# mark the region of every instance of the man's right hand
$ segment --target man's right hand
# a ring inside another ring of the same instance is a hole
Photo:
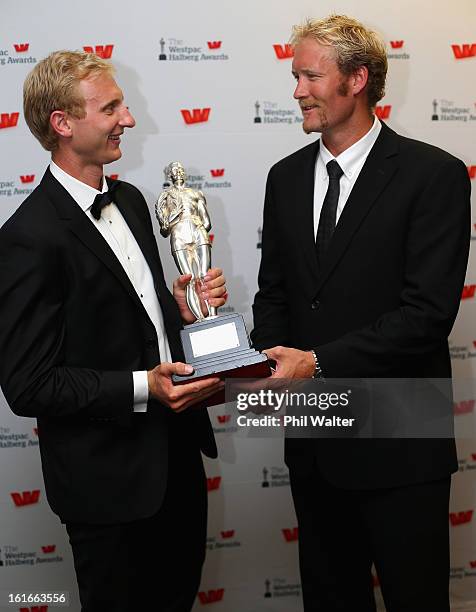
[[[217,377],[209,378],[203,380],[193,381],[179,385],[173,385],[171,378],[172,374],[187,375],[193,372],[192,366],[181,362],[176,362],[172,363],[164,362],[153,369],[147,372],[149,391],[149,395],[169,407],[176,412],[181,412],[190,406],[211,396],[224,388],[224,382]]]

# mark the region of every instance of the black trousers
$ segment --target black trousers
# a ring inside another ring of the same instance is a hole
[[[349,491],[336,488],[324,479],[315,463],[288,460],[292,491],[299,527],[299,554],[304,606],[305,612],[376,612],[371,572],[371,565],[375,564],[387,612],[449,612],[449,509],[450,477],[443,480],[390,489],[367,491]]]
[[[124,524],[106,525],[89,525],[65,523],[72,548],[81,604],[81,612],[136,612],[140,610],[152,610],[156,612],[187,612],[192,608],[199,586],[206,545],[207,495],[205,474],[199,449],[179,448],[170,441],[169,466],[167,489],[163,504],[156,514],[148,518]]]

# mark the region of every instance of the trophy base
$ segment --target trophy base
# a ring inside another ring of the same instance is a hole
[[[205,319],[186,326],[180,333],[186,362],[194,367],[194,372],[189,375],[172,375],[173,384],[182,384],[192,381],[211,377],[228,378],[262,378],[270,376],[271,372],[267,356],[251,348],[243,317],[241,314],[234,313]],[[224,403],[225,399],[225,392],[219,392],[206,401],[207,406]]]

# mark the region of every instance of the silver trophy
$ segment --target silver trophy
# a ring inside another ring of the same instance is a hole
[[[166,178],[172,184],[162,191],[157,201],[155,208],[156,216],[159,222],[161,235],[165,237],[170,235],[171,249],[174,260],[181,274],[191,274],[192,278],[186,289],[186,300],[191,312],[200,322],[204,317],[201,308],[199,295],[197,289],[197,284],[201,284],[211,266],[211,244],[208,233],[211,228],[211,223],[207,210],[205,197],[202,192],[185,186],[186,174],[183,165],[179,162],[172,162],[164,170]],[[216,309],[207,303],[208,316],[216,316]]]
[[[161,233],[164,237],[170,236],[172,255],[180,274],[190,274],[192,277],[186,288],[186,299],[190,310],[196,318],[196,322],[185,326],[180,333],[186,361],[194,367],[193,374],[185,376],[173,375],[174,383],[217,375],[223,377],[244,377],[251,378],[269,376],[270,370],[266,356],[252,349],[242,315],[237,313],[218,316],[215,308],[205,301],[207,312],[207,316],[202,313],[201,302],[198,289],[211,266],[211,243],[208,232],[212,227],[207,209],[205,196],[202,192],[186,186],[186,173],[182,162],[175,161],[166,166],[164,173],[170,185],[161,192],[156,203],[155,210]]]

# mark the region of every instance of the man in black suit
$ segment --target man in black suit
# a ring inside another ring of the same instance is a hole
[[[377,378],[450,378],[451,370],[447,339],[457,314],[468,257],[470,218],[469,181],[464,163],[440,149],[398,135],[375,117],[373,108],[383,96],[387,66],[385,45],[380,37],[355,20],[344,16],[332,16],[322,20],[312,20],[294,29],[293,75],[298,83],[294,94],[302,110],[304,132],[321,132],[321,139],[276,163],[269,173],[266,190],[259,288],[254,304],[254,345],[276,361],[275,378]],[[449,610],[448,508],[451,473],[457,470],[454,439],[286,440],[285,452],[299,527],[300,563],[305,611],[375,611],[371,572],[374,562],[388,612],[422,611],[445,612]]]
[[[113,66],[93,54],[61,51],[41,61],[28,76],[23,90],[26,122],[43,147],[52,152],[52,160],[40,184],[0,230],[0,309],[1,385],[11,409],[18,415],[37,418],[43,471],[49,504],[66,525],[72,547],[83,612],[131,612],[151,605],[158,610],[183,612],[193,606],[205,553],[206,517],[206,484],[200,450],[213,457],[217,452],[207,412],[190,407],[223,387],[217,378],[176,387],[170,376],[192,371],[184,362],[178,334],[183,322],[195,320],[185,302],[185,287],[190,277],[182,276],[174,283],[174,296],[167,290],[146,201],[132,184],[104,180],[103,165],[121,158],[120,140],[124,130],[136,124],[113,77]],[[214,306],[224,305],[225,284],[220,269],[211,269],[203,295]]]

